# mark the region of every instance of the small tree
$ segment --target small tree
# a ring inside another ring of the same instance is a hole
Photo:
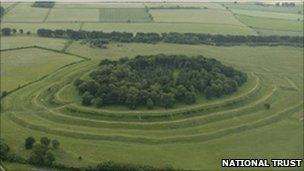
[[[104,103],[103,104],[103,99],[99,97],[98,96],[95,100],[95,103],[96,107],[100,108],[101,107],[102,107]]]
[[[24,33],[23,29],[19,29],[19,33],[22,34]]]
[[[29,31],[27,31],[26,34],[29,35],[32,33]]]
[[[87,106],[92,104],[92,101],[94,97],[88,92],[85,92],[82,97],[82,104]]]
[[[7,94],[7,91],[3,91],[1,95],[1,97],[3,97],[7,96],[8,92]]]
[[[59,141],[55,139],[53,140],[52,141],[52,146],[54,149],[58,149],[60,145]]]
[[[149,98],[146,103],[146,104],[148,108],[149,109],[153,109],[154,105],[154,104],[151,98]]]
[[[0,160],[6,160],[8,157],[10,149],[8,145],[5,143],[3,139],[0,139]]]
[[[48,150],[45,155],[44,163],[47,165],[51,166],[55,160],[55,157],[53,153],[49,150]]]
[[[12,29],[12,33],[14,34],[18,32],[17,31],[16,29]]]
[[[25,144],[25,149],[32,149],[33,146],[36,141],[33,137],[28,137],[27,139],[26,137]]]
[[[43,137],[40,139],[40,143],[45,146],[48,147],[50,144],[50,139],[47,137]]]
[[[78,86],[84,82],[84,81],[78,78],[72,83],[76,86]]]
[[[6,36],[10,36],[12,31],[10,28],[4,28],[1,30],[2,34],[2,35]]]
[[[31,152],[28,160],[30,164],[39,165],[44,165],[45,163],[45,159],[46,153],[48,149],[46,146],[38,143],[36,143],[33,147],[32,152]]]

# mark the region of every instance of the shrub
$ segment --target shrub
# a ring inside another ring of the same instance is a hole
[[[25,144],[25,149],[32,149],[33,145],[36,141],[33,137],[28,137],[27,139],[26,137]]]
[[[47,147],[50,145],[51,140],[47,137],[41,137],[40,142],[41,144]]]
[[[60,145],[59,141],[55,139],[53,140],[52,141],[52,146],[54,149],[58,149]]]

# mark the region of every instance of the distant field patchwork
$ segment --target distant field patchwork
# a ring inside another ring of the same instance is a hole
[[[145,6],[141,3],[98,3],[94,2],[76,3],[63,3],[59,2],[55,4],[54,8],[75,8],[80,9],[93,8],[97,9],[95,8],[144,8]]]
[[[254,10],[262,11],[273,12],[288,13],[292,13],[296,14],[303,13],[303,9],[302,5],[299,4],[294,7],[286,7],[270,5],[266,6],[268,5],[262,6],[264,5],[259,5],[252,3],[236,3],[238,4],[232,3],[224,3],[225,6],[232,9],[237,9]]]
[[[190,7],[206,9],[212,9],[225,10],[225,9],[221,4],[217,3],[196,3],[192,2],[190,3],[145,3],[146,6],[150,8],[190,8]]]

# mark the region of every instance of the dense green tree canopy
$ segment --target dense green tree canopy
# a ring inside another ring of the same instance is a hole
[[[202,56],[193,57],[189,57],[181,55],[166,55],[161,54],[149,56],[137,56],[132,59],[126,58],[122,58],[116,61],[105,60],[101,61],[97,69],[90,73],[91,80],[84,81],[79,79],[75,80],[74,84],[78,87],[79,92],[82,96],[82,105],[95,105],[99,107],[103,105],[114,105],[112,104],[126,105],[133,109],[140,105],[145,106],[151,109],[155,106],[161,106],[166,108],[170,108],[177,102],[181,102],[189,104],[195,103],[197,96],[204,96],[207,98],[213,98],[218,97],[235,92],[247,79],[247,75],[231,67],[223,65],[222,63],[214,59],[206,58]]]

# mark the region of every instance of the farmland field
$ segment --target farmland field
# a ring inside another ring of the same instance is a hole
[[[33,8],[31,7],[31,3],[20,3],[13,9],[8,12],[7,13],[3,18],[3,21],[6,22],[25,22],[23,21],[32,22],[41,22],[43,21],[45,16],[47,15],[48,9]]]
[[[2,17],[1,28],[13,28],[17,31],[8,36],[1,34],[1,93],[8,91],[8,95],[1,98],[1,137],[9,146],[11,151],[18,156],[27,159],[32,155],[32,150],[25,150],[25,139],[32,136],[38,141],[43,136],[58,140],[61,148],[52,151],[56,159],[53,163],[76,167],[95,166],[99,163],[109,161],[159,167],[171,166],[178,169],[193,170],[223,170],[220,165],[223,158],[288,158],[303,159],[303,57],[304,53],[302,44],[297,45],[283,44],[275,45],[238,44],[224,45],[199,43],[195,44],[155,42],[122,42],[109,40],[102,48],[90,44],[89,38],[84,39],[72,38],[66,35],[59,38],[55,36],[43,37],[37,33],[37,29],[72,29],[76,31],[130,32],[159,33],[177,32],[182,33],[199,33],[227,35],[252,35],[259,36],[270,35],[299,36],[303,33],[302,21],[297,21],[298,11],[304,11],[298,4],[293,8],[271,6],[267,7],[249,3],[100,3],[55,3],[54,8],[33,8],[30,3],[19,3]],[[157,54],[196,56],[201,55],[207,58],[212,58],[247,74],[248,80],[232,94],[216,98],[197,97],[196,103],[190,104],[177,102],[170,108],[155,106],[152,110],[142,105],[133,110],[120,104],[102,106],[101,108],[83,105],[83,99],[74,83],[78,78],[89,79],[89,74],[98,67],[101,60],[116,60],[126,57],[133,58],[139,55],[155,55]],[[27,164],[13,163],[5,161],[2,165],[9,170],[49,169]],[[291,170],[303,170],[303,166]]]
[[[265,19],[257,17],[253,17],[242,15],[237,15],[237,18],[244,23],[249,26],[256,28],[260,28],[276,30],[294,31],[301,32],[303,31],[302,28],[301,22],[295,21],[286,20],[274,19]]]
[[[303,19],[303,15],[299,14],[287,13],[271,12],[259,11],[250,10],[236,9],[232,9],[232,12],[237,14],[244,15],[252,16],[257,17],[271,18],[278,19],[292,20]]]
[[[97,22],[98,20],[98,16],[99,12],[98,9],[85,9],[81,10],[77,9],[52,9],[46,21],[47,22],[78,22],[85,21],[90,22],[94,21]]]
[[[79,61],[79,59],[72,56],[64,55],[53,52],[48,51],[34,48],[25,49],[8,51],[1,52],[1,83],[2,81],[1,89],[4,91],[9,91],[32,81],[38,80],[40,77],[44,76],[57,69],[67,64],[74,62]],[[39,72],[36,71],[39,70]]]
[[[100,15],[99,13],[100,21],[103,22],[147,22],[151,21],[151,20],[147,11],[143,8],[101,8],[103,9],[99,9]]]
[[[241,25],[243,24],[237,21],[231,14],[230,12],[224,10],[200,9],[156,9],[154,10],[150,10],[150,12],[156,22],[187,22],[192,23],[190,22],[199,23],[217,23],[235,25]],[[184,14],[180,17],[179,15],[180,13]]]

